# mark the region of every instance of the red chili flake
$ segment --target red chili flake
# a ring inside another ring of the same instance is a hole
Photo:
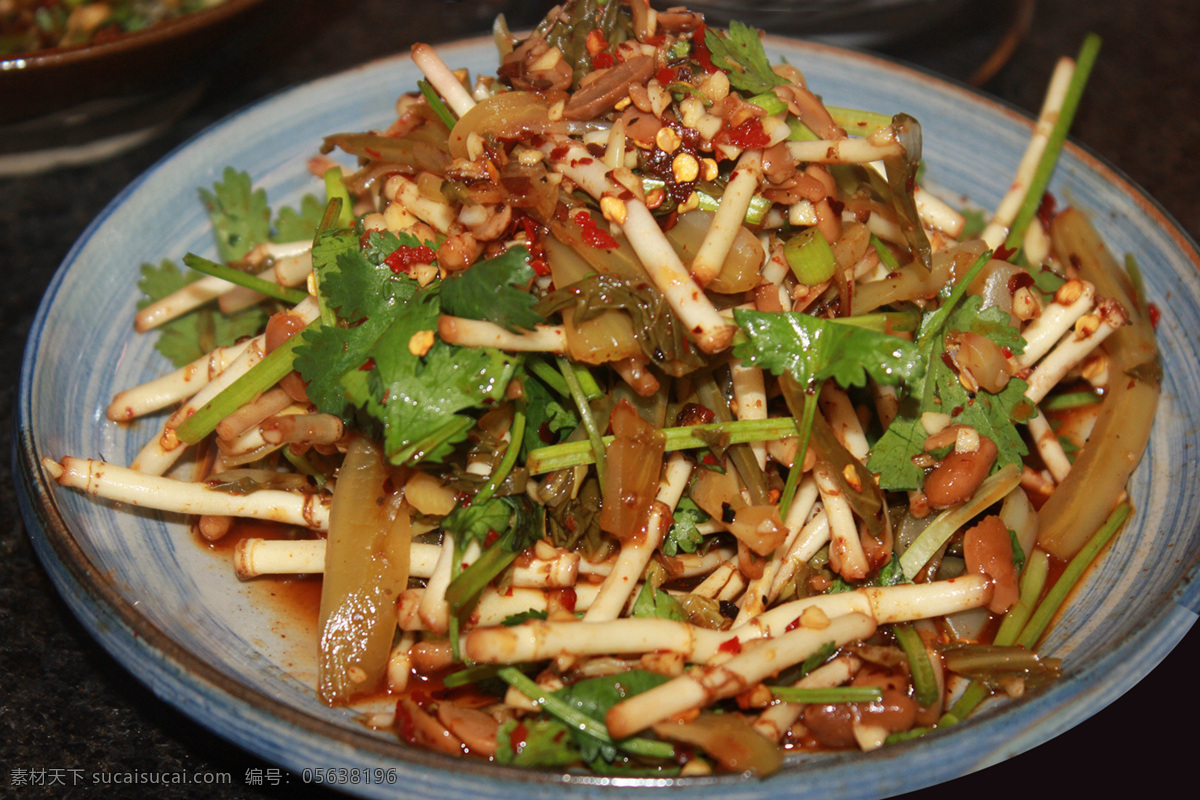
[[[369,156],[373,158],[382,160],[383,156],[380,152],[371,148],[364,148],[364,150]]]
[[[611,53],[605,52],[598,52],[592,58],[592,67],[597,70],[612,67],[615,63],[615,58]]]
[[[495,530],[490,530],[486,536],[483,544],[485,548],[490,546],[499,539],[499,535]]]
[[[718,652],[728,653],[734,655],[739,654],[742,649],[741,641],[735,636],[721,643],[718,648]]]
[[[1006,245],[1002,244],[995,249],[993,257],[999,260],[1007,261],[1018,252],[1018,248],[1009,249]]]
[[[1010,347],[1005,346],[1001,348],[1002,355],[1006,358],[1010,358],[1014,355]]]
[[[523,723],[519,722],[512,730],[510,734],[510,746],[514,754],[519,754],[524,748],[527,742],[528,733],[528,729]]]
[[[756,118],[750,118],[733,129],[727,128],[723,129],[714,137],[714,141],[719,144],[728,144],[745,149],[761,149],[770,144],[770,137],[765,133],[761,121]]]
[[[412,266],[419,264],[431,264],[436,258],[435,252],[429,247],[424,245],[416,246],[402,245],[385,258],[385,263],[397,275],[410,273]]]
[[[369,357],[358,369],[361,371],[369,371],[375,367],[376,363],[373,357]]]
[[[575,222],[583,228],[581,232],[585,243],[592,247],[609,250],[617,249],[619,245],[615,239],[607,232],[599,228],[592,216],[586,210],[581,210],[575,214]]]
[[[1015,294],[1019,289],[1028,287],[1034,285],[1035,281],[1033,276],[1028,271],[1020,271],[1012,276],[1007,283],[1007,289],[1010,295]]]
[[[574,588],[568,587],[560,590],[560,603],[566,611],[574,612],[577,604],[577,595]]]
[[[662,67],[657,73],[655,77],[661,85],[665,86],[675,82],[678,73],[678,69],[674,67]]]
[[[788,624],[785,629],[785,632],[789,632],[796,629],[800,627],[801,621],[799,616]]]
[[[1151,303],[1147,305],[1147,314],[1153,329],[1157,328],[1161,315],[1160,309],[1155,304]]]
[[[550,270],[543,242],[542,229],[534,220],[526,216],[521,216],[516,222],[525,234],[527,247],[529,251],[529,264],[537,275],[542,276],[550,274]]]
[[[1057,201],[1053,194],[1046,192],[1042,196],[1036,214],[1037,218],[1047,230],[1057,213]]]
[[[703,69],[708,73],[712,73],[716,72],[718,68],[713,64],[711,57],[711,53],[707,47],[705,41],[708,30],[707,26],[703,26],[695,31],[692,41],[692,55],[700,64]]]

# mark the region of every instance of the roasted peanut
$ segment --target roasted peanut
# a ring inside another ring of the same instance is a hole
[[[979,436],[979,449],[972,452],[951,452],[936,465],[926,477],[923,488],[932,508],[944,509],[965,501],[974,493],[990,471],[998,452],[995,443],[987,437]]]

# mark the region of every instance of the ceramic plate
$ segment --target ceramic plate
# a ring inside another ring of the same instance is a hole
[[[214,255],[205,214],[194,187],[212,185],[227,164],[249,172],[274,204],[296,204],[303,192],[320,190],[304,168],[326,133],[387,125],[397,92],[416,86],[417,69],[400,56],[288,91],[225,120],[173,153],[127,188],[84,233],[48,289],[30,336],[20,386],[18,463],[26,521],[39,556],[73,610],[109,652],[163,699],[229,740],[297,774],[314,765],[349,769],[343,788],[365,796],[391,796],[399,785],[412,798],[611,796],[617,785],[598,778],[518,771],[406,749],[391,736],[366,730],[351,711],[323,707],[315,698],[311,633],[253,583],[238,583],[226,554],[201,549],[180,519],[158,513],[120,509],[49,484],[37,465],[40,456],[97,456],[128,464],[148,434],[144,425],[124,427],[104,421],[104,409],[113,393],[167,370],[148,339],[132,332],[139,265],[192,252]],[[1119,174],[1078,148],[1069,146],[1051,188],[1061,200],[1089,210],[1115,253],[1134,253],[1146,274],[1151,298],[1164,312],[1158,333],[1166,369],[1162,402],[1151,445],[1131,484],[1138,514],[1061,616],[1044,650],[1066,658],[1064,679],[1017,702],[995,704],[955,729],[877,752],[793,756],[783,772],[763,782],[731,776],[683,781],[689,797],[877,797],[918,789],[1009,758],[1060,733],[1105,706],[1145,675],[1186,634],[1200,606],[1200,495],[1172,493],[1171,486],[1197,486],[1200,409],[1185,399],[1200,395],[1200,365],[1193,331],[1200,329],[1200,257],[1195,246],[1156,204]],[[1008,185],[1031,130],[1029,119],[963,89],[881,60],[775,38],[767,40],[771,53],[801,67],[814,90],[840,105],[911,114],[923,123],[928,179],[949,199],[992,208]],[[477,40],[440,48],[448,64],[491,72],[496,60],[489,41]],[[621,792],[658,793],[671,781],[622,782]]]

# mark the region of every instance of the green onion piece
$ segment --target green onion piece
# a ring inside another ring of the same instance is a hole
[[[808,228],[792,237],[784,245],[784,256],[793,273],[802,285],[815,286],[832,278],[837,267],[837,262],[828,242],[818,228]]]
[[[884,242],[877,235],[871,234],[870,241],[882,263],[893,271],[898,270],[900,265],[894,255]]]
[[[605,445],[603,433],[592,414],[588,399],[573,365],[565,358],[560,356],[556,358],[559,369],[574,400],[585,428],[588,434],[588,443],[601,487],[605,485]]]
[[[1034,218],[1040,205],[1077,110],[1087,81],[1101,46],[1101,38],[1093,33],[1086,37],[1081,48],[1059,115],[1048,138],[1045,150],[1032,179],[1023,202],[1015,217],[1005,244],[1007,249],[1016,250],[1021,247],[1028,227]]]
[[[469,610],[487,585],[516,559],[519,553],[511,549],[514,533],[510,528],[483,551],[481,555],[452,580],[447,587],[445,597],[450,609],[452,620],[456,620],[464,610]],[[455,547],[459,546],[456,540]]]
[[[494,470],[488,480],[477,492],[472,502],[484,502],[492,497],[511,471],[517,459],[524,436],[526,416],[522,410],[518,409],[515,413],[510,432],[509,443],[500,462]]]
[[[295,305],[304,300],[308,294],[302,290],[286,287],[262,278],[204,258],[190,252],[183,257],[184,265],[203,273],[258,292],[272,298]]]
[[[835,106],[825,106],[835,123],[850,135],[866,136],[892,124],[893,119],[891,115],[868,111]]]
[[[431,84],[425,80],[419,80],[418,86],[422,94],[432,109],[446,126],[451,129],[456,125],[457,119]]]
[[[1040,404],[1043,411],[1050,410],[1063,410],[1077,408],[1100,403],[1103,398],[1091,391],[1082,391],[1053,395],[1046,399]]]
[[[919,311],[890,311],[855,315],[850,317],[832,318],[827,322],[867,329],[882,333],[890,333],[900,331],[914,332],[918,327],[920,319]]]
[[[892,631],[909,662],[915,699],[923,706],[928,707],[937,702],[939,692],[938,685],[928,653],[918,632],[908,622],[892,625]]]
[[[442,681],[444,686],[448,688],[455,688],[479,682],[496,676],[500,668],[498,665],[480,664],[456,671],[445,676]]]
[[[1051,620],[1090,564],[1118,531],[1130,515],[1132,508],[1126,501],[1116,507],[1105,522],[1082,549],[1070,561],[1057,581],[1047,594],[1015,641],[1016,645],[1032,649],[1041,637]]]
[[[739,420],[729,422],[667,428],[662,429],[665,439],[665,447],[668,452],[709,447],[709,443],[696,434],[703,432],[711,432],[724,437],[729,444],[748,442],[767,441],[796,435],[796,421],[788,416],[763,420]],[[525,466],[531,475],[543,474],[568,467],[581,466],[593,463],[593,444],[589,441],[573,441],[537,448],[529,452]],[[613,441],[614,437],[605,435],[600,442],[605,445]]]
[[[952,708],[937,722],[937,728],[955,724],[965,718],[989,695],[989,691],[984,684],[978,681],[973,681],[962,694]]]
[[[323,173],[323,178],[327,196],[330,201],[336,198],[341,202],[336,223],[338,227],[347,228],[354,224],[353,205],[348,191],[342,179],[342,172],[340,167],[331,167]]]
[[[569,390],[565,380],[559,372],[547,362],[537,358],[526,360],[528,369],[561,396],[569,396]]]
[[[800,440],[779,501],[780,518],[786,518],[800,481],[813,424],[817,403],[816,397],[807,392],[804,387],[800,387],[790,375],[784,375],[780,381],[789,410],[795,415],[795,431]]]
[[[1049,569],[1049,556],[1045,551],[1035,548],[1031,554],[1021,576],[1018,601],[1007,611],[993,639],[993,644],[1005,646],[1012,645],[1030,617],[1045,585]]]
[[[794,703],[819,703],[823,704],[861,702],[874,702],[882,699],[882,690],[877,687],[858,686],[850,687],[814,688],[790,686],[768,686],[774,696],[783,701]]]
[[[303,336],[299,334],[292,336],[194,413],[175,429],[178,440],[190,445],[195,444],[214,431],[220,421],[277,383],[293,369],[294,350],[303,340]]]
[[[918,727],[903,731],[897,732],[889,734],[884,740],[886,745],[894,745],[920,737],[932,732],[933,728],[927,727]]]
[[[675,748],[669,742],[633,737],[615,741],[602,722],[596,720],[552,694],[545,693],[538,684],[515,667],[508,666],[497,671],[499,677],[538,704],[548,713],[566,724],[570,728],[590,736],[606,744],[612,744],[632,754],[655,758],[674,758]]]

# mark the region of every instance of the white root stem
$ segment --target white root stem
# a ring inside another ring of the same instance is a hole
[[[328,528],[329,498],[326,494],[304,494],[280,490],[261,490],[242,495],[211,488],[205,482],[188,482],[147,474],[94,459],[81,459],[68,456],[59,462],[46,458],[41,462],[47,474],[60,485],[81,490],[93,496],[131,505],[191,515],[223,515],[272,521],[323,531]]]
[[[292,574],[323,574],[326,544],[324,539],[299,540],[273,540],[258,538],[247,538],[240,541],[234,552],[234,565],[239,578],[246,579],[267,575]],[[537,558],[514,566],[511,585],[520,588],[566,588],[576,585],[580,560],[578,553],[562,552],[550,559]],[[413,543],[410,550],[410,575],[419,578],[431,578],[443,549],[435,544]]]
[[[446,101],[451,110],[460,118],[474,106],[476,102],[457,77],[428,44],[417,43],[412,46],[412,59],[430,83]]]
[[[798,688],[820,689],[837,687],[849,681],[861,667],[861,660],[853,655],[842,655],[819,667],[792,685]],[[805,707],[803,703],[779,702],[766,708],[753,723],[754,730],[777,744],[784,734],[799,718]]]
[[[767,400],[764,377],[760,368],[744,366],[740,359],[735,359],[730,362],[730,367],[734,397],[733,410],[737,420],[760,420],[767,419]],[[763,440],[750,443],[751,449],[761,469],[766,467],[767,445]]]
[[[1064,284],[1056,291],[1053,302],[1044,307],[1039,315],[1020,332],[1026,343],[1024,351],[1015,357],[1016,365],[1021,368],[1032,366],[1058,342],[1084,314],[1091,310],[1094,300],[1094,286],[1088,282],[1074,279]]]
[[[825,464],[819,463],[813,468],[813,476],[820,493],[824,509],[829,521],[831,536],[829,552],[830,556],[830,567],[848,580],[863,580],[870,570],[850,505],[843,495],[839,486]]]
[[[813,508],[819,494],[815,481],[810,477],[806,477],[800,484],[788,509],[787,518],[783,520],[787,533],[783,541],[765,564],[761,576],[750,581],[742,598],[738,614],[733,625],[743,624],[764,611],[772,600],[771,589],[774,584],[780,567],[785,561]]]
[[[1065,479],[1071,468],[1071,463],[1057,435],[1052,429],[1047,419],[1039,408],[1036,415],[1028,421],[1028,429],[1039,455],[1056,482],[1060,483]]]
[[[1027,379],[1028,385],[1024,396],[1035,404],[1039,404],[1053,388],[1111,334],[1128,321],[1127,315],[1118,303],[1103,299],[1097,303],[1096,310],[1079,318],[1072,331],[1066,334],[1055,347],[1041,360]]]
[[[1020,162],[1009,190],[1001,201],[981,237],[991,249],[995,249],[1006,241],[1010,227],[1025,199],[1039,163],[1048,143],[1050,135],[1058,119],[1075,67],[1074,60],[1062,57],[1058,63],[1050,81],[1034,131]]]
[[[858,416],[846,392],[832,383],[827,381],[821,390],[818,402],[823,415],[828,421],[837,439],[859,463],[865,463],[869,453],[870,447]]]
[[[606,715],[606,724],[611,735],[617,738],[624,738],[677,714],[708,705],[716,700],[736,695],[768,677],[800,662],[831,642],[837,646],[871,636],[877,627],[872,617],[857,613],[826,620],[827,624],[819,628],[799,627],[771,640],[749,647],[722,664],[695,668],[684,675],[622,701],[613,706]]]
[[[883,127],[866,137],[857,137],[832,140],[799,141],[788,143],[788,148],[793,158],[799,162],[837,164],[862,164],[878,161],[888,157],[903,155],[903,149],[896,137],[894,129],[890,125]]]
[[[534,331],[514,332],[492,322],[456,317],[443,314],[438,318],[438,335],[448,343],[466,347],[491,347],[512,352],[541,352],[561,354],[566,352],[565,328],[561,325],[538,325]]]
[[[568,140],[550,139],[542,148],[552,167],[599,201],[609,201],[617,217],[612,221],[623,231],[648,274],[688,330],[689,334],[703,352],[712,353],[724,350],[732,340],[733,330],[695,282],[645,204],[622,187],[610,179],[604,163],[594,157],[580,144]]]
[[[693,279],[702,287],[707,286],[720,272],[738,234],[751,202],[762,180],[762,152],[758,150],[748,150],[740,157],[719,202],[708,231],[693,259],[690,271]]]
[[[778,597],[788,582],[792,580],[800,566],[808,562],[830,539],[830,526],[823,508],[818,508],[801,530],[779,566],[769,592],[769,597],[771,601]]]
[[[492,630],[507,618],[527,611],[548,612],[558,601],[559,590],[543,590],[531,588],[512,587],[502,591],[488,585],[483,591],[469,621],[476,630]],[[428,630],[417,611],[426,590],[420,588],[404,590],[397,601],[398,624],[401,630],[415,631]],[[579,583],[574,588],[574,611],[584,611],[592,605],[599,592],[599,584]],[[468,641],[474,630],[466,634],[464,641]],[[577,621],[571,624],[583,624]],[[508,630],[502,626],[499,630]]]
[[[829,618],[855,613],[871,616],[879,625],[939,616],[985,605],[993,593],[988,577],[974,573],[951,580],[919,584],[903,584],[887,587],[865,587],[835,594],[818,595],[782,604],[728,631],[718,631],[672,620],[651,618],[625,618],[601,622],[532,620],[511,627],[478,627],[470,632],[466,645],[467,656],[482,663],[513,663],[545,660],[564,655],[630,654],[663,651],[683,653],[691,662],[702,663],[730,648],[732,639],[743,645],[752,640],[782,636],[809,608],[817,608]]]
[[[251,345],[248,340],[233,345],[217,348],[188,365],[115,395],[106,410],[106,417],[113,422],[127,421],[168,407],[194,394],[223,371]]]
[[[602,584],[599,596],[585,613],[584,621],[593,622],[616,619],[631,597],[633,589],[643,574],[652,556],[660,547],[671,512],[678,503],[691,475],[693,463],[677,451],[668,459],[650,515],[644,537],[624,541],[615,565]]]

